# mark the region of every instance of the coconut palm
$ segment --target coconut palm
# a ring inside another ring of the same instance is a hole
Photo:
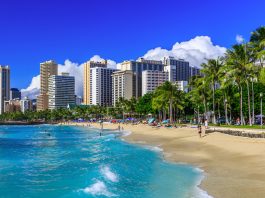
[[[216,60],[214,59],[210,59],[206,62],[208,63],[204,63],[200,66],[202,66],[202,72],[205,76],[206,81],[210,83],[212,88],[212,93],[213,117],[213,123],[216,124],[216,120],[215,105],[216,107],[215,100],[215,94],[216,86],[218,82],[219,73],[220,69],[223,65],[223,63],[222,59],[218,58]]]
[[[178,88],[176,84],[172,84],[171,82],[166,81],[166,82],[158,87],[157,88],[155,91],[154,98],[155,101],[158,101],[165,105],[168,104],[169,110],[169,115],[170,121],[172,124],[173,120],[173,106],[174,102],[178,101],[180,96],[178,93],[180,93],[179,92]]]
[[[189,86],[191,90],[188,94],[191,101],[194,105],[198,112],[199,112],[200,107],[201,105],[199,104],[203,104],[204,112],[204,114],[207,120],[207,99],[209,95],[208,92],[209,85],[205,82],[207,82],[205,78],[206,77],[197,76],[190,79]],[[198,118],[199,120],[199,115]]]
[[[262,26],[258,28],[253,32],[251,34],[250,41],[252,44],[257,54],[257,58],[261,67],[265,66],[264,65],[265,55],[265,26]]]
[[[250,101],[249,80],[249,74],[253,65],[252,63],[250,51],[246,50],[246,46],[239,44],[232,46],[232,49],[227,50],[227,60],[226,58],[228,69],[229,69],[228,74],[228,76],[232,77],[233,79],[236,83],[239,89],[240,95],[240,112],[241,124],[242,126],[244,121],[243,110],[243,85],[245,84],[247,85],[248,101],[248,112],[249,122],[250,126],[252,124],[252,120],[250,108]]]

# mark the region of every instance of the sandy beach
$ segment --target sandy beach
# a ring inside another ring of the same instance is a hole
[[[142,144],[146,144],[154,146],[158,146],[163,149],[163,154],[166,160],[179,163],[186,163],[191,164],[204,170],[205,177],[200,186],[204,190],[210,195],[216,198],[261,198],[265,197],[265,139],[259,139],[240,137],[218,133],[204,134],[202,138],[199,138],[196,128],[154,128],[144,125],[129,125],[120,125],[127,131],[132,131],[129,136],[124,137],[125,140],[133,143]],[[118,128],[118,124],[104,124],[104,128],[114,129]],[[100,128],[100,124],[93,124],[93,126]]]

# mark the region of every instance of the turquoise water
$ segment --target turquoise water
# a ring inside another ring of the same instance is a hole
[[[160,153],[147,148],[127,143],[118,138],[116,133],[106,130],[100,138],[98,130],[79,127],[42,125],[44,126],[0,126],[0,197],[7,198],[29,198],[33,197],[40,198],[105,197],[148,198],[177,197],[183,198],[188,197],[204,197],[196,186],[203,175],[201,172],[187,165],[178,165],[165,162],[162,158]]]

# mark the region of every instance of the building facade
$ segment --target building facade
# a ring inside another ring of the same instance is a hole
[[[19,99],[20,101],[21,97],[21,93],[19,89],[15,88],[11,88],[10,91],[10,97],[11,101],[13,99]]]
[[[159,86],[165,82],[168,81],[168,72],[153,70],[146,70],[142,72],[142,96],[145,95],[145,94],[153,91]]]
[[[31,100],[26,97],[27,98],[25,98],[21,100],[20,99],[20,104],[21,112],[26,113],[24,112],[29,111],[33,110],[33,104],[32,100]]]
[[[48,80],[49,83],[48,90],[49,99],[48,106],[49,109],[67,108],[68,103],[69,104],[75,104],[75,78],[67,73],[63,73],[62,75],[51,75]]]
[[[113,72],[118,71],[115,69],[103,67],[93,67],[95,68],[90,68],[90,99],[89,104],[104,106],[112,106],[112,76]]]
[[[159,71],[163,71],[164,67],[162,61],[148,60],[146,60],[142,58],[141,58],[136,61],[126,61],[121,64],[121,69],[122,71],[129,70],[133,71],[134,75],[134,79],[133,83],[134,93],[133,93],[136,98],[141,97],[142,95],[142,71],[149,70]]]
[[[6,101],[10,99],[10,67],[8,66],[1,66],[0,64],[0,88],[1,86],[0,93],[0,114],[4,113],[5,103],[4,105],[5,101]]]
[[[164,67],[164,71],[168,72],[169,76],[169,79],[167,79],[171,82],[180,81],[189,81],[190,75],[190,71],[189,62],[186,61],[182,59],[176,59],[172,57],[165,57],[163,62],[165,66]]]
[[[200,76],[201,75],[200,68],[194,66],[190,66],[190,77],[196,76]]]
[[[81,96],[79,96],[75,95],[75,104],[77,105],[81,105],[83,102],[83,100]]]
[[[127,71],[117,71],[112,74],[112,101],[114,107],[118,101],[121,99],[119,98],[130,99],[134,96],[133,93],[133,71],[129,70],[125,70]]]
[[[40,94],[37,99],[37,110],[39,111],[48,109],[49,103],[49,97],[48,93],[49,85],[49,77],[52,75],[58,75],[58,64],[55,62],[51,60],[40,64]]]
[[[178,86],[178,89],[182,91],[187,93],[188,91],[188,81],[178,81],[176,82]]]
[[[90,91],[91,83],[91,69],[96,67],[101,68],[107,68],[107,61],[97,62],[91,61],[89,61],[84,64],[84,90],[83,103],[87,105],[90,104],[91,104],[91,89]]]
[[[8,100],[4,101],[4,112],[6,113],[10,113],[14,112],[21,111],[20,100],[16,99],[11,99],[13,100]]]

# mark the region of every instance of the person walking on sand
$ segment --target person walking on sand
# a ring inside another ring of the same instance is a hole
[[[200,139],[202,136],[202,130],[201,125],[198,125],[198,132]]]
[[[205,119],[205,129],[208,129],[208,121],[209,120]]]

